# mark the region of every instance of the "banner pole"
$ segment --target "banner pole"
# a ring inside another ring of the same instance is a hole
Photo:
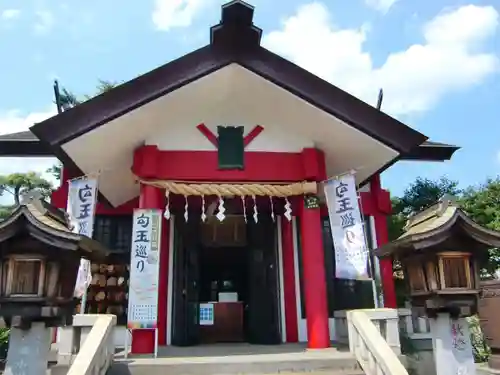
[[[71,224],[73,225],[72,232],[92,238],[93,234],[96,207],[97,205],[98,183],[99,175],[94,175],[92,178],[88,175],[83,178],[68,180],[68,190],[67,211],[70,217]],[[88,299],[88,289],[90,285],[92,276],[91,273],[91,265],[89,259],[81,258],[78,273],[77,285],[75,285],[75,297],[77,289],[83,288],[80,305],[80,310],[78,314],[85,314],[86,310],[86,306]],[[82,217],[77,217],[75,210],[76,206],[75,199],[80,199],[79,205],[82,206],[77,210],[81,210],[81,207],[89,205],[85,203],[87,199],[91,199],[91,203],[90,208],[85,207],[86,216]],[[90,189],[90,195],[80,196],[81,191]],[[86,184],[84,188],[78,187],[81,182]],[[80,219],[87,224],[80,226]],[[71,185],[78,184],[75,186]]]
[[[374,305],[375,308],[379,308],[379,301],[377,292],[376,281],[376,277],[375,266],[373,256],[373,252],[371,249],[372,245],[368,243],[368,239],[366,229],[367,231],[366,225],[365,214],[364,216],[362,201],[361,196],[358,191],[356,185],[356,191],[358,199],[360,210],[360,214],[362,218],[363,232],[366,249],[368,252],[368,263],[370,271],[370,275],[372,280],[372,290]]]
[[[84,289],[83,294],[81,299],[80,310],[80,314],[85,314],[86,312],[87,297],[88,293],[88,289],[90,285],[87,285]],[[86,270],[86,275],[89,271],[90,270]],[[86,264],[85,267],[88,267],[88,264]],[[87,261],[85,260],[84,260],[85,262]],[[81,263],[80,266],[82,265]]]

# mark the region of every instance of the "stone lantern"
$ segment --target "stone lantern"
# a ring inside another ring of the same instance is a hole
[[[479,264],[488,254],[487,250],[494,247],[500,247],[500,233],[482,227],[469,218],[460,208],[453,197],[445,196],[436,204],[410,218],[404,229],[405,233],[398,239],[375,250],[378,257],[390,257],[401,264],[413,309],[420,316],[425,315],[430,319],[435,362],[438,375],[463,373],[474,374],[475,368],[468,324],[464,318],[477,314],[480,290],[479,277]]]
[[[54,327],[71,324],[76,303],[74,290],[81,257],[98,260],[106,256],[107,252],[98,242],[86,237],[72,232],[65,213],[40,199],[30,195],[24,199],[22,204],[15,209],[10,216],[0,223],[0,315],[7,326],[11,328],[9,347],[5,374],[45,373],[51,340],[50,327]]]

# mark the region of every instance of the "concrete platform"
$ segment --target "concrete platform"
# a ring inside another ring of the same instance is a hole
[[[352,375],[363,374],[356,361],[347,349],[334,347],[320,350],[307,350],[305,346],[300,344],[292,344],[269,346],[242,344],[218,344],[182,348],[178,347],[160,347],[158,358],[154,359],[151,355],[142,355],[134,356],[124,359],[124,352],[117,353],[115,363],[109,373],[113,375],[123,374],[144,375],[168,374],[173,375],[258,374],[271,374],[306,373],[322,375],[331,374],[347,374]]]

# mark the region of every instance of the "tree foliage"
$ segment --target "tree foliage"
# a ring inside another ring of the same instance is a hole
[[[393,213],[388,222],[389,240],[395,240],[403,233],[403,229],[410,215],[418,212],[426,208],[435,203],[446,194],[459,197],[462,192],[458,187],[458,181],[450,180],[443,176],[439,180],[435,181],[428,179],[419,177],[407,188],[404,191],[402,197],[392,197],[392,203]]]
[[[35,190],[39,191],[43,197],[49,197],[53,189],[52,184],[41,176],[41,175],[35,172],[29,172],[25,173],[12,173],[14,174],[0,176],[0,195],[4,195],[6,193],[12,196],[14,201],[14,205],[4,205],[0,206],[0,220],[9,216],[13,209],[19,205],[21,200],[21,196],[28,191]]]
[[[405,225],[410,215],[418,212],[434,204],[446,194],[459,196],[461,192],[458,188],[458,182],[443,177],[436,181],[419,177],[407,188],[404,191],[402,197],[391,197],[393,213],[388,219],[388,230],[389,240],[395,240],[403,234]],[[407,297],[406,285],[402,279],[402,271],[400,263],[396,261],[392,264],[396,276],[395,281],[396,293],[398,306],[403,307]]]
[[[78,105],[99,95],[111,90],[120,84],[119,82],[115,82],[104,80],[98,80],[95,93],[91,95],[85,94],[80,98],[75,94],[71,91],[65,88],[62,88],[60,94],[60,103],[63,108],[70,108]]]
[[[45,198],[51,194],[53,188],[51,183],[42,177],[39,173],[33,172],[28,172],[26,173],[15,173],[8,175],[0,176],[0,194],[4,194],[6,192],[10,193],[14,199],[15,205],[19,205],[23,193],[33,190],[38,190]]]
[[[464,191],[461,201],[461,206],[475,222],[485,227],[493,230],[500,231],[500,178],[498,177],[495,179],[488,179],[485,183],[475,187],[470,187]],[[498,269],[500,265],[500,249],[496,248],[490,250],[488,259],[482,264],[484,273],[484,277],[492,277]]]
[[[410,215],[420,211],[438,201],[443,195],[448,194],[456,196],[459,200],[461,208],[477,223],[489,229],[500,231],[500,177],[493,179],[488,179],[485,183],[462,190],[458,188],[458,182],[443,177],[436,181],[419,178],[405,190],[402,197],[392,197],[393,215],[388,219],[389,240],[394,240],[402,234],[404,226]],[[481,263],[482,269],[482,276],[488,278],[493,276],[500,266],[500,249],[491,249],[488,254]],[[394,269],[398,270],[398,264],[394,263]]]
[[[58,163],[47,169],[46,173],[50,173],[51,174],[55,177],[57,181],[59,181],[61,180],[62,172],[62,164],[60,163]]]

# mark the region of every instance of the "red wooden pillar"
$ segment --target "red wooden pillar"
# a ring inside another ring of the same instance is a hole
[[[159,264],[158,297],[158,339],[159,345],[166,345],[167,303],[169,244],[169,222],[163,219],[162,224],[161,246]],[[141,185],[139,204],[139,208],[152,209],[159,209],[163,210],[165,206],[165,198],[163,190],[149,185]],[[132,335],[132,339],[131,352],[135,354],[154,353],[154,330],[133,330]]]
[[[383,212],[380,208],[382,201],[388,199],[387,194],[381,187],[380,175],[374,175],[370,182],[370,192],[377,208],[373,214],[377,241],[377,245],[380,246],[388,242],[388,236],[387,215],[391,213]],[[380,275],[382,284],[384,304],[385,308],[397,308],[395,285],[393,275],[393,268],[392,259],[389,258],[379,259],[380,269]]]
[[[298,326],[295,283],[294,252],[293,226],[292,221],[289,221],[282,215],[281,225],[282,247],[283,262],[284,296],[285,321],[286,335],[286,341],[290,343],[298,342]]]
[[[304,203],[304,199],[299,199],[301,219],[300,223],[303,264],[303,279],[306,315],[308,340],[308,347],[314,349],[326,348],[330,346],[328,309],[327,300],[327,293],[323,242],[321,228],[321,219],[320,208],[305,208]]]

